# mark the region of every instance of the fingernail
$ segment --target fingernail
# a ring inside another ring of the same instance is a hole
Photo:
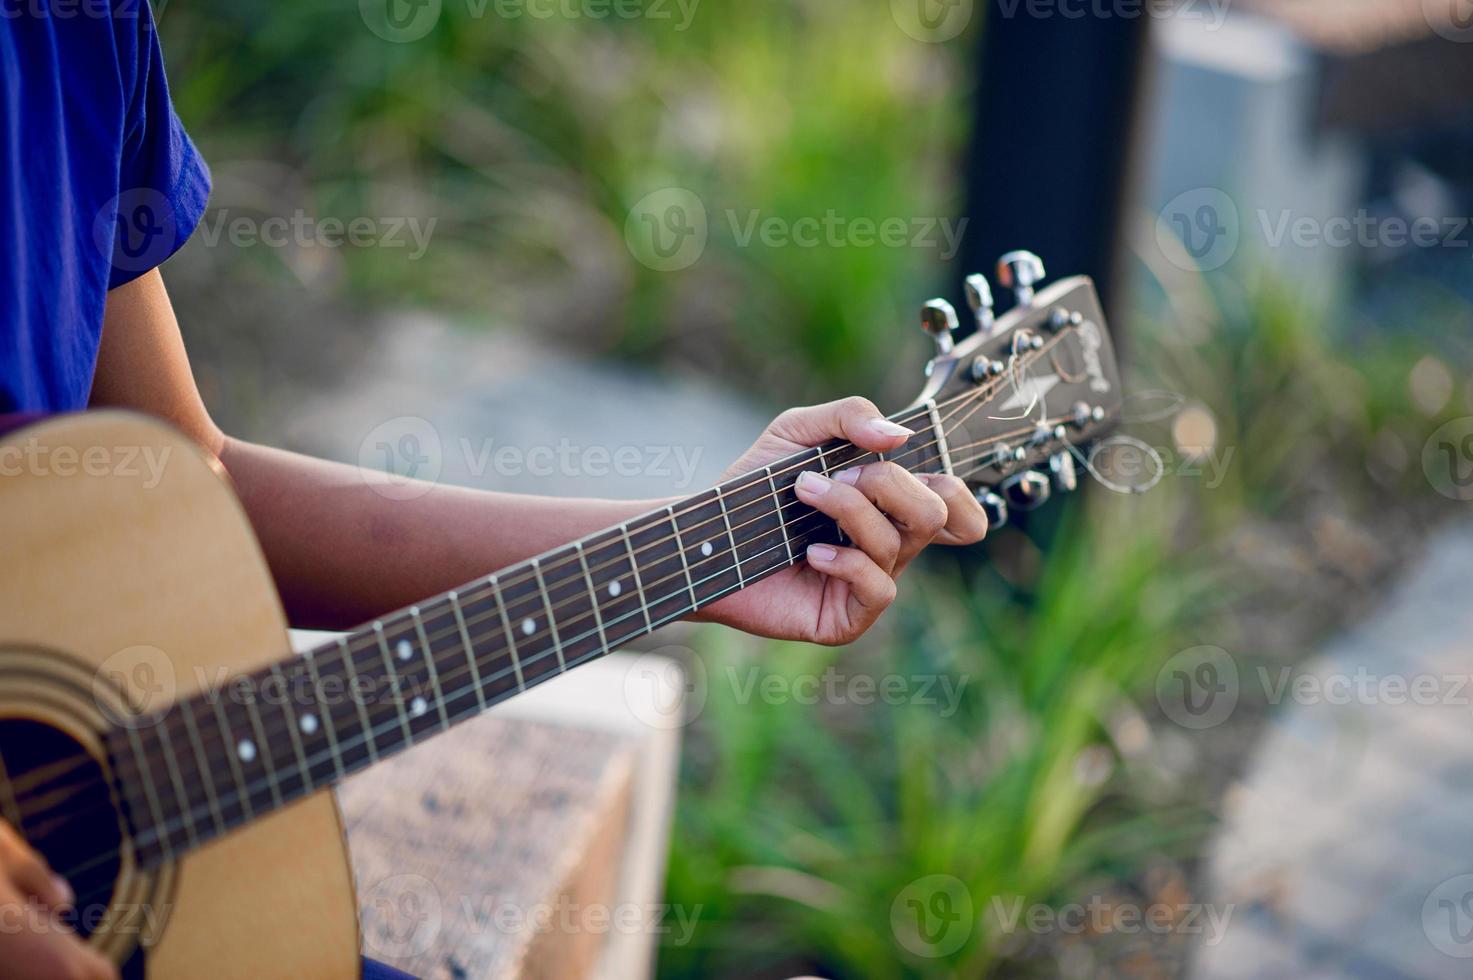
[[[833,479],[852,486],[856,484],[860,474],[860,467],[851,467],[834,474]]]
[[[57,874],[51,874],[51,881],[55,895],[56,893],[59,897],[59,901],[55,904],[66,905],[70,905],[73,901],[75,896],[68,882],[61,876]]]
[[[812,494],[818,495],[828,492],[830,481],[816,472],[806,471],[801,473],[797,482],[800,489]]]
[[[807,556],[811,561],[824,562],[832,561],[837,555],[837,550],[830,546],[822,544],[813,544],[808,546],[807,551]]]
[[[873,419],[868,423],[872,430],[885,437],[912,436],[914,432],[887,419]]]

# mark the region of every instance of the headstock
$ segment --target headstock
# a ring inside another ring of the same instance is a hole
[[[1098,297],[1089,277],[1073,277],[1035,291],[1044,274],[1043,263],[1030,252],[1010,252],[999,261],[998,282],[1015,292],[1016,304],[1003,316],[994,318],[991,288],[980,273],[968,276],[964,284],[976,329],[961,342],[952,335],[959,325],[955,310],[944,300],[930,300],[922,309],[921,326],[936,341],[936,355],[926,367],[928,383],[913,407],[930,410],[934,427],[943,437],[952,472],[966,480],[986,509],[994,527],[1007,523],[1009,511],[1030,510],[1046,502],[1054,491],[1072,491],[1089,465],[1091,450],[1116,422],[1122,402],[1118,369]]]

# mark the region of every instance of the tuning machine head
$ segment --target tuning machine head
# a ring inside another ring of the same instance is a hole
[[[964,284],[967,302],[974,315],[978,334],[985,337],[991,334],[995,323],[994,312],[994,299],[988,280],[978,272],[965,277]]]
[[[1025,470],[1007,478],[1000,487],[1001,493],[1010,508],[1025,512],[1034,510],[1046,504],[1051,497],[1052,485],[1048,477],[1034,470]]]
[[[944,299],[936,298],[926,302],[921,309],[920,321],[922,329],[934,339],[938,355],[948,355],[954,347],[953,334],[959,324],[957,315],[953,306]]]
[[[998,261],[997,275],[1001,285],[1013,290],[1018,307],[1026,307],[1031,305],[1035,295],[1034,286],[1044,278],[1046,273],[1042,260],[1034,253],[1024,250],[1016,250],[1004,254]]]
[[[1003,528],[1009,521],[1009,509],[1006,500],[997,493],[986,489],[976,492],[976,499],[982,507],[988,521],[988,532]]]

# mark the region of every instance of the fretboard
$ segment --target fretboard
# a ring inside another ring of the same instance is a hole
[[[399,611],[329,643],[177,702],[159,715],[109,733],[109,746],[139,863],[152,867],[314,792],[551,678],[619,647],[800,561],[811,543],[839,541],[836,525],[795,498],[794,483],[805,469],[831,474],[877,457],[843,441],[800,452],[714,488]],[[914,472],[938,472],[949,466],[935,409],[920,408],[894,418],[918,434],[886,457]]]

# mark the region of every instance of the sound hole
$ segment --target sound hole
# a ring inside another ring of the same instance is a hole
[[[82,745],[62,731],[34,720],[0,718],[0,758],[6,778],[0,789],[0,813],[13,820],[19,815],[21,835],[70,883],[76,895],[76,905],[67,922],[84,936],[98,925],[109,904],[119,872],[120,824],[103,770]]]

